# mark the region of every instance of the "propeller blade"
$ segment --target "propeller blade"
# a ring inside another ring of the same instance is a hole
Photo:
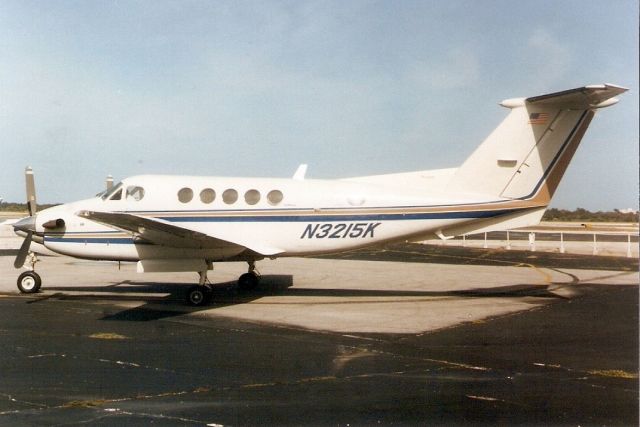
[[[35,186],[34,177],[33,171],[31,167],[27,167],[25,170],[26,192],[27,198],[27,203],[30,217],[31,216],[35,215],[37,207],[36,200]]]
[[[33,233],[32,231],[29,231],[23,242],[21,246],[14,262],[14,268],[21,268],[24,264],[26,260],[27,255],[28,255]]]

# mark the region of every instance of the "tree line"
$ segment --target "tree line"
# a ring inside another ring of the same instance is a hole
[[[2,202],[0,205],[0,212],[27,212],[27,207],[26,203],[8,203]],[[38,204],[37,207],[38,211],[51,207],[59,205],[60,204]]]
[[[617,209],[610,211],[602,211],[592,212],[582,208],[578,208],[574,210],[570,210],[550,208],[545,213],[542,219],[544,221],[559,221],[574,222],[578,221],[589,222],[626,222],[637,223],[639,218],[638,212],[621,212]]]

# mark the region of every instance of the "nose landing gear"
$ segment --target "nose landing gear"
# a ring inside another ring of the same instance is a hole
[[[38,292],[41,286],[42,282],[41,278],[39,274],[35,272],[35,265],[38,261],[36,254],[34,252],[30,252],[28,256],[28,262],[30,265],[30,270],[24,272],[20,274],[17,280],[17,286],[21,293],[29,294]]]
[[[26,271],[19,275],[17,282],[17,286],[21,293],[29,294],[38,292],[41,286],[41,277],[34,271]]]

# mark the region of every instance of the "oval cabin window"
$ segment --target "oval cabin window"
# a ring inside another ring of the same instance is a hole
[[[277,190],[273,190],[268,193],[267,198],[270,204],[272,205],[276,205],[280,203],[283,199],[283,194],[281,191]]]
[[[253,189],[252,190],[248,190],[245,194],[245,199],[246,203],[250,205],[254,205],[258,203],[260,199],[260,194],[257,190]]]
[[[238,194],[236,190],[232,189],[228,189],[224,191],[222,196],[224,203],[228,204],[232,204],[236,202],[238,198]]]
[[[203,189],[200,193],[200,200],[204,203],[208,204],[213,202],[215,199],[216,194],[214,190],[210,188],[205,188],[207,189]]]
[[[178,192],[178,198],[180,202],[185,203],[189,202],[192,200],[193,196],[193,190],[190,188],[186,187],[181,189]]]

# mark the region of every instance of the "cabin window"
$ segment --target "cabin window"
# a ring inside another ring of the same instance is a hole
[[[190,188],[186,187],[181,189],[178,192],[178,200],[183,203],[187,203],[191,201],[193,197],[193,190]]]
[[[214,190],[210,188],[205,188],[207,189],[203,189],[200,193],[200,200],[204,203],[208,204],[213,202],[215,199],[216,194]]]
[[[145,191],[143,187],[137,186],[129,186],[128,188],[127,186],[126,196],[127,200],[132,199],[136,201],[138,201],[142,200],[145,194]]]
[[[224,191],[222,196],[224,203],[228,204],[232,204],[236,202],[238,198],[238,194],[236,190],[234,189],[228,189]]]
[[[245,194],[245,199],[246,203],[250,205],[254,205],[258,203],[261,197],[259,191],[252,189],[253,190],[248,190]]]
[[[283,199],[283,194],[281,191],[277,190],[273,190],[268,193],[267,198],[270,204],[273,205],[278,205]]]

